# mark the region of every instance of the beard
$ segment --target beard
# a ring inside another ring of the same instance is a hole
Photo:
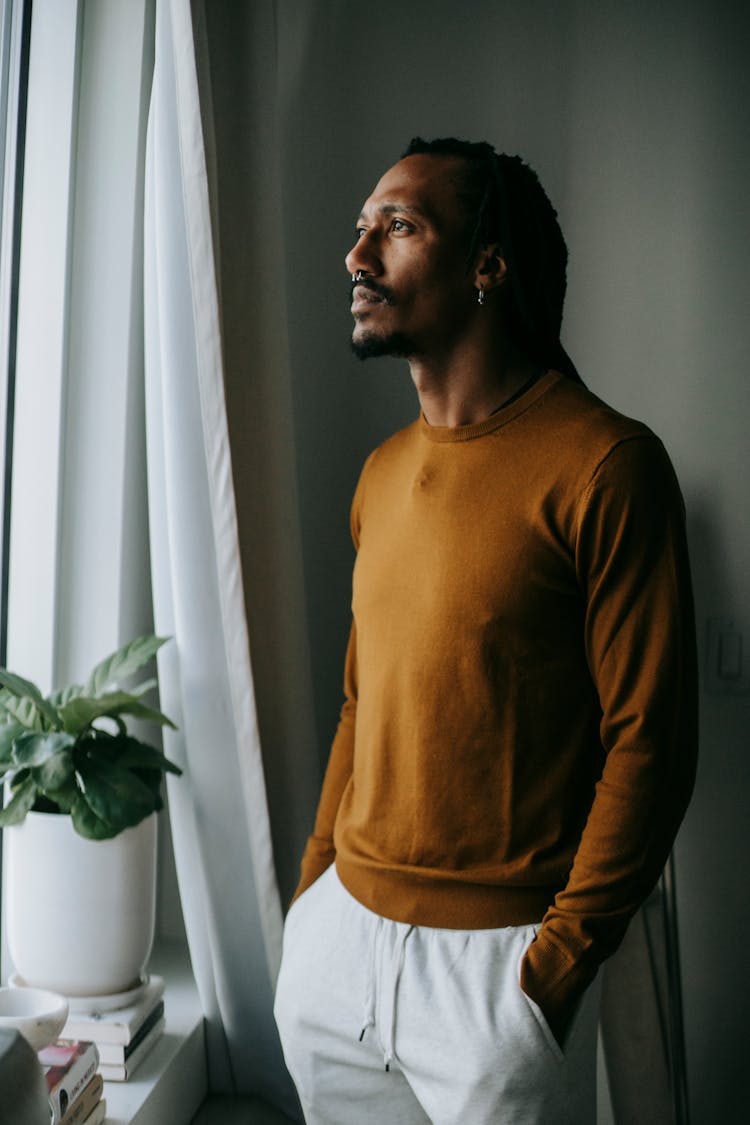
[[[382,334],[374,330],[365,331],[357,338],[351,337],[351,349],[354,355],[361,360],[382,356],[403,357],[407,358],[415,353],[414,344],[403,333],[395,332]],[[349,291],[350,304],[355,285],[362,287],[379,296],[388,304],[394,305],[394,295],[391,289],[365,277],[352,284]]]
[[[414,343],[401,333],[379,334],[373,331],[365,333],[356,339],[351,338],[351,350],[356,357],[361,360],[383,356],[406,358],[413,356],[416,351]]]

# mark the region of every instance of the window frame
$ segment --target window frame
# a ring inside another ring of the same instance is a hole
[[[7,623],[10,505],[18,304],[18,286],[23,189],[31,14],[32,0],[4,0],[0,13],[0,195],[0,474],[0,632],[0,665],[5,666],[7,653]]]

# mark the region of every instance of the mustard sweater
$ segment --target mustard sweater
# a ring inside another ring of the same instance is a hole
[[[623,936],[627,922],[659,877],[691,793],[696,759],[696,654],[683,505],[674,473],[661,442],[644,426],[614,412],[581,386],[549,371],[526,394],[480,424],[451,428],[430,427],[422,417],[372,453],[360,477],[352,508],[352,530],[357,553],[353,584],[353,625],[346,661],[344,706],[330,757],[313,834],[304,853],[299,894],[335,859],[340,879],[352,895],[372,910],[398,921],[444,928],[480,928],[543,922],[522,966],[522,985],[557,1025]]]

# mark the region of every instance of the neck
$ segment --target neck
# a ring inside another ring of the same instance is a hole
[[[410,358],[411,375],[416,388],[422,413],[430,425],[441,427],[453,427],[479,423],[498,410],[540,372],[539,365],[512,349],[488,352],[484,349],[466,348],[442,362],[424,357]]]

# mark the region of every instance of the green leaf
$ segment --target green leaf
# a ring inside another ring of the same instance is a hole
[[[73,778],[60,788],[47,788],[45,795],[51,801],[55,803],[63,813],[70,813],[75,802],[80,794]]]
[[[13,744],[18,737],[25,729],[22,725],[15,721],[10,721],[0,725],[0,766],[10,761]]]
[[[5,669],[0,669],[0,684],[4,687],[13,695],[20,699],[30,699],[38,709],[53,726],[58,724],[56,709],[48,701],[44,699],[39,689],[31,682]]]
[[[60,706],[59,713],[65,731],[74,735],[81,734],[92,722],[106,711],[107,705],[100,700],[94,699],[88,696],[80,696],[72,699]]]
[[[134,640],[106,658],[95,667],[90,676],[85,689],[87,694],[97,696],[103,693],[107,687],[127,679],[150,660],[168,639],[150,635],[146,635]]]
[[[42,764],[36,768],[32,772],[39,789],[49,796],[55,791],[63,789],[74,777],[74,766],[73,755],[69,747],[63,747],[53,754]],[[53,795],[52,799],[57,800]]]
[[[16,788],[10,801],[0,812],[0,827],[7,827],[21,823],[34,804],[37,794],[36,785],[32,777],[27,776],[25,780]]]
[[[4,690],[0,695],[0,706],[6,714],[14,719],[27,729],[34,730],[41,730],[43,725],[41,713],[35,704],[28,698],[21,699]]]
[[[182,774],[182,770],[173,763],[157,748],[132,738],[112,740],[117,744],[124,743],[123,748],[118,750],[116,763],[122,767],[162,772],[170,772],[178,776]]]
[[[161,711],[144,704],[139,700],[135,700],[120,708],[117,713],[124,714],[163,726],[166,726],[173,730],[177,730],[175,723]]]
[[[74,745],[74,738],[69,734],[62,732],[42,733],[38,732],[24,734],[17,739],[14,745],[12,754],[15,764],[20,767],[36,767],[41,766],[62,750],[67,750]]]
[[[131,686],[129,690],[132,695],[139,698],[149,691],[157,687],[159,681],[155,678],[144,681],[136,686]]]
[[[49,695],[48,699],[52,706],[57,708],[84,693],[84,686],[76,683],[57,690]]]
[[[59,714],[66,731],[79,734],[99,718],[116,718],[121,715],[128,715],[176,728],[169,718],[156,709],[148,707],[129,692],[112,692],[96,698],[82,697],[72,700],[60,708]]]
[[[101,840],[111,838],[117,835],[121,829],[98,816],[90,806],[83,795],[79,794],[73,803],[70,814],[73,826],[76,832],[83,837],[96,840]]]
[[[162,781],[163,775],[160,770],[136,769],[133,772],[148,786],[154,796],[155,806],[154,811],[158,812],[163,809],[164,803],[161,794]]]
[[[43,698],[40,691],[36,685],[20,676],[2,667],[0,670],[0,683],[15,696],[31,698],[41,703]]]
[[[122,829],[137,824],[154,810],[154,795],[150,788],[130,771],[110,764],[101,764],[90,758],[78,768],[83,780],[86,802],[99,818]]]

